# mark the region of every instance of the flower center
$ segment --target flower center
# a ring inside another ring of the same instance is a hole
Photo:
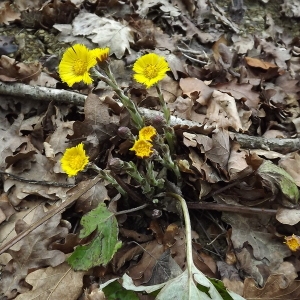
[[[70,158],[69,164],[72,169],[76,170],[81,169],[83,165],[83,161],[82,157],[78,156],[73,156],[75,157]]]
[[[74,73],[78,76],[79,75],[83,75],[87,70],[87,62],[81,59],[76,59],[78,60],[74,61],[73,69]]]
[[[144,74],[148,79],[152,79],[156,77],[157,77],[158,73],[158,69],[156,65],[149,64],[144,70]]]

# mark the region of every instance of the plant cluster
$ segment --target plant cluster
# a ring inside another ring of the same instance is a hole
[[[126,172],[140,187],[146,201],[141,207],[151,206],[154,208],[158,205],[162,206],[163,199],[168,197],[180,205],[179,215],[183,216],[186,229],[186,246],[187,268],[181,275],[154,287],[154,290],[161,290],[156,299],[173,299],[172,288],[180,282],[185,282],[182,293],[187,293],[192,297],[211,297],[215,299],[223,299],[219,293],[216,282],[209,279],[195,267],[192,257],[192,248],[191,227],[188,209],[185,201],[181,196],[182,177],[176,159],[176,137],[170,123],[170,112],[164,100],[159,83],[170,69],[164,57],[151,53],[142,56],[133,64],[134,80],[148,88],[155,86],[163,113],[158,126],[146,124],[137,106],[123,91],[118,85],[110,68],[108,48],[90,50],[83,45],[77,44],[66,50],[59,66],[60,78],[70,86],[77,82],[83,82],[89,85],[95,79],[102,80],[114,90],[119,100],[129,112],[132,128],[120,127],[118,133],[120,137],[132,143],[130,150],[134,152],[137,159],[133,161],[126,161],[118,157],[114,157],[109,160],[107,169],[102,169],[88,158],[85,152],[83,143],[79,143],[76,147],[68,148],[61,159],[61,167],[68,176],[75,176],[80,172],[89,169],[96,171],[101,178],[112,184],[124,198],[128,199],[128,194],[118,182],[117,178],[118,174]],[[118,224],[115,216],[121,212],[113,213],[102,202],[97,208],[84,215],[81,220],[82,227],[79,237],[85,238],[94,233],[93,240],[84,246],[79,245],[68,259],[68,263],[76,270],[86,270],[97,265],[107,265],[121,246],[121,242],[118,239]],[[230,299],[243,299],[230,292],[226,293]],[[137,136],[132,132],[138,132]],[[224,285],[221,289],[225,290]]]

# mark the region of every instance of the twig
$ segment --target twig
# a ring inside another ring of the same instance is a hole
[[[120,211],[113,214],[115,215],[127,214],[129,213],[141,210],[148,206],[148,204],[144,204],[142,205],[131,209]]]
[[[203,65],[205,65],[209,62],[202,61],[194,58],[184,53],[182,53],[182,55],[191,60]]]
[[[41,181],[33,180],[29,180],[22,177],[20,177],[16,175],[9,173],[0,170],[0,174],[2,174],[12,178],[15,180],[22,182],[25,182],[31,184],[35,184],[45,186],[65,187],[73,187],[76,185],[74,184],[63,183],[55,182]]]
[[[59,103],[68,103],[80,106],[83,106],[87,96],[69,91],[35,86],[35,87],[19,83],[8,83],[0,82],[0,94],[21,97],[28,99],[40,101],[55,101]],[[246,134],[234,133],[234,136],[241,146],[241,148],[250,149],[263,149],[271,151],[276,151],[284,154],[295,151],[298,151],[300,147],[300,138],[290,139],[271,138],[267,139],[262,137],[250,136]],[[186,126],[192,128],[198,128],[204,125],[203,124],[179,118],[175,116],[171,116],[170,123],[171,126]],[[150,120],[158,116],[164,116],[161,112],[143,108],[139,108],[142,115],[146,118]],[[205,129],[212,131],[216,128],[212,127]]]
[[[264,214],[275,215],[277,212],[277,210],[273,209],[258,208],[234,205],[230,205],[214,203],[202,202],[187,202],[187,205],[189,209],[194,209],[211,210],[224,211],[237,213],[244,214]]]

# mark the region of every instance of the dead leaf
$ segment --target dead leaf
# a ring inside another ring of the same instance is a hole
[[[216,85],[216,89],[222,92],[228,93],[236,99],[239,100],[243,100],[248,107],[252,109],[258,109],[258,105],[260,101],[259,97],[259,93],[252,91],[252,89],[253,85],[249,84],[238,84],[236,79],[232,81],[229,81],[231,82]]]
[[[18,81],[21,82],[28,83],[32,80],[37,80],[37,79],[41,72],[41,64],[39,63],[24,63],[15,61],[15,59],[9,57],[4,55],[2,55],[0,59],[0,79],[5,82],[14,82]]]
[[[300,171],[299,173],[300,167],[300,156],[298,152],[292,152],[294,153],[290,153],[281,158],[279,162],[278,161],[278,165],[282,168],[288,173],[289,173],[294,180],[298,187],[300,187]]]
[[[227,130],[225,130],[221,128],[222,129],[215,130],[212,135],[212,142],[211,149],[205,151],[205,156],[213,162],[219,164],[221,168],[225,168],[227,165],[230,153],[229,135]]]
[[[254,280],[251,278],[247,278],[245,279],[243,296],[248,300],[259,300],[280,299],[284,300],[291,299],[299,299],[300,295],[300,281],[294,281],[290,284],[287,283],[287,280],[284,275],[278,274],[273,274],[268,278],[266,284],[261,288],[257,287]]]
[[[292,209],[282,208],[278,208],[276,215],[276,219],[281,223],[284,224],[293,225],[291,226],[298,224],[296,223],[300,222],[300,210],[298,209]]]
[[[11,6],[9,1],[5,1],[1,3],[0,4],[0,24],[4,24],[9,25],[9,21],[10,22],[17,20],[20,20],[20,12],[15,11]]]
[[[61,251],[55,250],[49,250],[50,245],[55,241],[64,238],[68,231],[68,230],[58,225],[61,219],[61,215],[56,215],[37,228],[20,241],[21,245],[20,249],[17,251],[10,249],[7,251],[12,257],[12,258],[2,271],[2,279],[0,282],[0,289],[8,299],[15,297],[17,293],[22,293],[28,291],[28,286],[22,284],[22,282],[28,274],[30,269],[45,267],[49,265],[53,267],[57,266],[65,261],[65,256]],[[18,234],[27,228],[29,225],[19,219],[15,229]],[[45,214],[40,206],[36,209],[33,221],[34,222],[38,220]]]
[[[275,64],[260,60],[260,59],[249,57],[245,57],[245,60],[248,65],[252,67],[264,69],[262,70],[268,70],[270,68],[277,68],[277,66]]]
[[[77,300],[82,293],[83,280],[84,272],[74,271],[66,262],[55,267],[42,268],[35,271],[26,276],[26,282],[32,286],[32,290],[28,292],[24,293],[20,295],[15,298],[17,300],[40,299],[55,300],[59,299],[70,300]]]
[[[206,120],[205,125],[214,125],[219,128],[227,129],[231,127],[237,131],[243,130],[243,126],[240,119],[235,101],[235,99],[229,95],[216,90],[213,92],[212,97],[209,102],[206,115]]]

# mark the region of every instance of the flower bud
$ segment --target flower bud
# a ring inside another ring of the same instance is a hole
[[[117,158],[113,158],[109,161],[108,165],[109,169],[117,174],[121,172],[122,171],[124,166],[124,162],[121,159]]]
[[[152,118],[152,125],[159,131],[163,129],[166,125],[167,123],[164,117],[165,116],[157,115],[156,116]]]
[[[119,127],[118,130],[118,136],[123,139],[130,139],[132,136],[132,134],[129,128],[127,127]]]

